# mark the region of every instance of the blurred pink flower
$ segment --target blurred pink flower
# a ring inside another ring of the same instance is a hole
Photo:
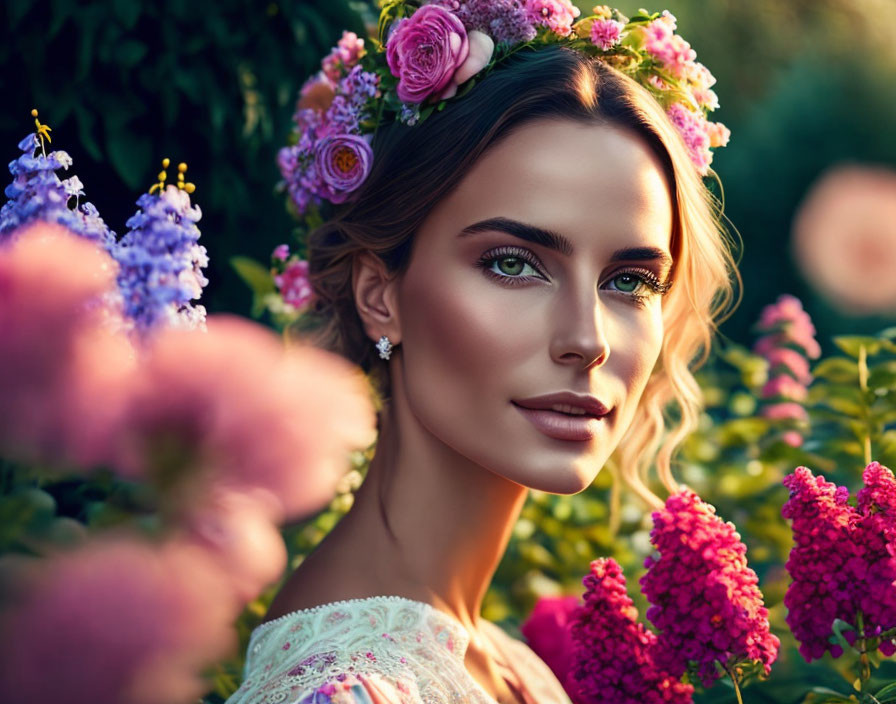
[[[757,326],[760,331],[766,334],[753,350],[765,357],[771,349],[791,343],[803,349],[807,357],[814,359],[819,357],[821,352],[820,347],[815,337],[816,331],[809,315],[805,311],[800,300],[793,296],[786,294],[779,297],[776,303],[768,305],[763,309]]]
[[[775,372],[787,371],[800,383],[807,386],[812,382],[812,377],[806,357],[794,349],[782,347],[770,347],[764,355],[769,365],[770,371]]]
[[[787,420],[808,421],[808,415],[804,407],[797,403],[793,402],[784,402],[782,403],[776,403],[768,405],[762,408],[760,413],[764,417],[773,420]]]
[[[59,226],[40,223],[20,231],[14,243],[0,250],[0,373],[0,447],[10,455],[58,463],[91,466],[107,460],[109,443],[125,400],[135,361],[134,352],[122,332],[120,317],[106,306],[109,291],[114,288],[116,265],[107,253],[92,243]]]
[[[374,438],[374,416],[366,384],[361,373],[336,356],[308,347],[285,348],[276,335],[262,326],[230,315],[209,316],[207,333],[175,330],[162,330],[148,350],[138,387],[125,414],[117,464],[126,475],[150,477],[160,487],[179,486],[184,505],[203,501],[213,485],[238,491],[256,487],[268,490],[278,497],[283,518],[314,512],[333,496],[338,479],[347,471],[350,450],[368,446]]]
[[[240,602],[246,603],[256,598],[262,590],[281,577],[286,567],[287,555],[285,544],[272,518],[280,509],[277,498],[265,490],[256,489],[239,493],[225,490],[215,490],[184,517],[184,539],[206,550],[218,563],[222,573],[232,586]]]
[[[208,688],[197,673],[231,651],[237,642],[230,624],[237,613],[237,605],[219,572],[199,549],[173,544],[155,547],[134,539],[119,537],[96,542],[81,549],[30,565],[13,584],[15,595],[0,616],[0,634],[5,645],[0,656],[0,677],[5,701],[11,704],[31,704],[35,702],[65,702],[69,704],[170,704],[193,701]]]
[[[621,22],[609,18],[605,19],[598,19],[594,21],[591,27],[590,38],[593,44],[606,51],[618,44],[621,38],[621,32],[625,25]]]
[[[834,306],[844,312],[858,315],[889,314],[896,312],[896,235],[896,171],[884,167],[860,166],[839,166],[823,174],[807,195],[794,220],[793,243],[795,257],[806,279]]]
[[[521,632],[532,649],[551,669],[560,682],[564,683],[572,665],[573,645],[571,623],[579,603],[578,596],[540,597],[529,616],[521,628]]]
[[[273,278],[275,285],[279,289],[285,303],[298,309],[304,307],[312,300],[313,292],[309,277],[309,262],[301,259],[295,259],[288,263],[282,273],[276,274]],[[274,252],[274,257],[279,258],[278,250],[287,245],[280,245]]]
[[[774,376],[763,386],[761,393],[763,399],[784,399],[798,402],[802,402],[806,400],[808,392],[805,386],[791,376],[786,374]]]

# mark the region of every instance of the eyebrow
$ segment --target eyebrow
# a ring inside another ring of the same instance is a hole
[[[465,227],[458,236],[467,236],[488,231],[500,231],[559,252],[567,256],[573,255],[574,247],[569,239],[555,232],[508,218],[497,217],[484,220]],[[655,247],[630,247],[615,251],[610,258],[611,262],[636,260],[641,261],[658,261],[662,267],[671,267],[673,262],[671,256],[662,249]]]

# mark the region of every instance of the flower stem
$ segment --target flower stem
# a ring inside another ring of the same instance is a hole
[[[863,402],[868,390],[868,377],[869,373],[866,347],[862,344],[859,349],[858,368],[860,389],[863,393]],[[864,439],[864,458],[866,466],[871,463],[872,454],[870,421],[866,424],[866,431]],[[867,414],[869,409],[865,409]],[[865,421],[869,421],[867,417]]]
[[[731,679],[733,684],[734,689],[738,704],[743,704],[743,701],[739,685],[735,674],[729,666],[725,665],[724,668],[727,673]]]

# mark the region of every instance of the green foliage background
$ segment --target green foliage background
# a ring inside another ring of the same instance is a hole
[[[830,427],[830,437],[843,439],[840,445],[811,444],[799,452],[775,442],[771,430],[753,418],[755,392],[763,373],[756,360],[735,344],[750,345],[750,328],[761,307],[786,291],[802,297],[815,321],[823,347],[845,361],[828,363],[812,402],[824,407],[826,398],[835,398],[836,413],[871,418],[873,405],[895,408],[892,350],[882,343],[872,390],[856,393],[855,356],[831,342],[835,333],[867,334],[893,324],[894,318],[845,318],[811,292],[797,274],[788,252],[792,214],[815,179],[832,164],[859,162],[896,166],[896,88],[896,50],[886,30],[896,25],[896,2],[884,0],[666,0],[682,31],[717,77],[722,109],[716,114],[733,132],[731,146],[719,151],[714,164],[725,187],[726,213],[743,239],[743,303],[723,328],[721,350],[701,379],[710,405],[703,427],[684,447],[677,472],[742,530],[785,647],[770,684],[748,690],[751,701],[799,702],[810,684],[842,688],[846,660],[805,665],[786,636],[782,603],[789,532],[779,510],[786,497],[781,476],[803,461],[856,490],[863,464],[855,427]],[[276,149],[286,140],[297,90],[344,28],[364,33],[357,4],[343,0],[255,3],[221,0],[213,3],[50,0],[7,0],[0,12],[0,78],[5,107],[0,116],[0,143],[10,161],[18,155],[14,144],[32,129],[29,110],[36,106],[53,129],[53,147],[68,150],[88,195],[112,228],[122,235],[138,195],[150,185],[163,157],[186,161],[204,217],[200,224],[211,259],[205,303],[210,310],[250,314],[251,295],[227,262],[235,255],[266,261],[273,246],[288,240],[294,224],[277,189]],[[636,585],[649,523],[642,506],[623,497],[617,535],[609,527],[610,475],[604,472],[591,490],[575,497],[535,496],[527,505],[485,605],[486,616],[515,628],[540,592],[576,591],[591,557],[612,554],[626,566],[630,585]],[[63,485],[47,487],[55,508],[43,492],[1,503],[2,526],[22,526],[50,514],[113,524],[118,487]],[[328,531],[351,501],[346,494],[313,521],[286,530],[295,562]],[[220,701],[238,682],[240,660],[220,666],[213,700]],[[885,418],[874,441],[879,460],[896,463],[896,442]],[[239,625],[244,638],[264,612],[265,597],[252,605]],[[733,693],[720,686],[699,701],[733,701]],[[623,0],[619,8],[631,14],[641,3]],[[17,541],[8,529],[0,535],[5,547]],[[812,417],[824,423],[823,407]]]

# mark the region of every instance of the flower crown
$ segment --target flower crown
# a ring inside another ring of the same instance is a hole
[[[696,52],[676,32],[676,19],[668,12],[650,14],[642,9],[630,19],[608,6],[596,6],[590,15],[577,20],[581,12],[567,0],[382,0],[376,37],[367,42],[347,30],[332,51],[322,61],[322,70],[305,82],[298,101],[291,144],[278,152],[278,163],[293,203],[310,226],[319,220],[318,209],[323,202],[338,204],[350,200],[369,174],[373,161],[371,140],[379,125],[395,120],[413,126],[465,95],[481,76],[519,49],[559,45],[596,57],[636,80],[656,98],[677,128],[699,173],[706,175],[712,158],[711,147],[726,146],[730,133],[722,123],[708,121],[706,114],[719,106],[712,87],[716,80],[707,68],[696,61]]]

